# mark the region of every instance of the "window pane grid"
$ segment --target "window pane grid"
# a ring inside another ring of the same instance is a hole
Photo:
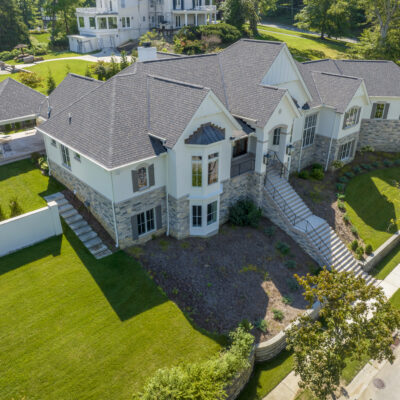
[[[208,156],[209,161],[208,164],[208,183],[209,185],[214,183],[218,181],[218,153],[213,153]]]
[[[340,160],[344,160],[349,158],[352,156],[354,144],[354,140],[350,142],[346,143],[341,146],[340,147],[339,154],[339,158]]]
[[[71,166],[69,151],[70,150],[66,147],[62,145],[61,146],[61,150],[63,163],[66,167],[70,168]]]
[[[147,172],[147,168],[145,167],[141,167],[143,168],[138,169],[138,174],[137,172],[138,178],[138,188],[141,189],[146,188],[148,185]]]
[[[201,227],[202,225],[202,206],[192,206],[192,226],[195,227]]]
[[[154,209],[150,209],[137,215],[138,232],[139,236],[144,234],[155,230],[155,222]]]
[[[277,128],[274,130],[273,139],[273,145],[279,145],[280,141],[281,128]]]
[[[202,185],[202,157],[200,156],[193,156],[192,159],[192,186],[195,187],[201,187]]]
[[[217,221],[217,201],[214,202],[207,205],[207,225],[209,225]]]
[[[311,145],[314,141],[317,119],[317,114],[313,114],[306,117],[305,122],[303,134],[303,147],[305,147]]]
[[[354,107],[349,110],[349,111],[345,113],[345,120],[344,127],[347,128],[354,126],[357,124],[357,120],[359,109],[358,107]]]

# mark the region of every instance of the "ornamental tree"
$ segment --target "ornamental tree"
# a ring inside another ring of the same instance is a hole
[[[380,361],[387,360],[392,363],[394,359],[392,348],[393,341],[393,332],[400,327],[400,312],[392,307],[385,297],[382,289],[366,283],[363,278],[357,277],[351,272],[340,272],[324,268],[318,276],[312,276],[308,274],[304,277],[295,276],[298,282],[304,289],[304,296],[310,307],[316,300],[321,304],[320,320],[314,321],[308,316],[300,317],[297,324],[287,331],[287,339],[288,349],[294,351],[294,369],[301,379],[299,386],[311,390],[318,399],[325,399],[333,395],[340,383],[340,377],[347,361],[356,359],[360,360],[363,355],[367,355],[372,359]]]

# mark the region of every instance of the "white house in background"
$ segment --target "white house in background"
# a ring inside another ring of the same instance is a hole
[[[90,8],[77,8],[76,13],[79,31],[79,35],[69,35],[69,42],[71,51],[83,53],[106,48],[114,48],[132,39],[136,39],[152,28],[179,29],[185,25],[199,25],[211,23],[216,21],[216,6],[212,4],[212,0],[96,0],[96,7]]]
[[[50,172],[85,202],[119,246],[123,247],[149,240],[153,235],[165,232],[177,238],[212,235],[227,220],[229,207],[239,199],[250,198],[273,220],[277,214],[290,235],[296,225],[306,224],[311,214],[284,180],[288,174],[317,162],[327,168],[334,160],[351,161],[357,148],[367,145],[386,151],[400,151],[400,67],[389,61],[325,60],[300,64],[295,62],[284,43],[243,39],[217,54],[194,56],[176,56],[153,53],[154,59],[133,64],[106,82],[99,82],[82,77],[69,76],[50,97],[51,117],[37,128],[44,136]],[[316,246],[313,239],[308,246]]]

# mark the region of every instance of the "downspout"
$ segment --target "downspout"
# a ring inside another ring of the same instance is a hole
[[[112,208],[114,224],[114,228],[116,240],[116,246],[118,249],[119,245],[119,238],[118,234],[116,218],[115,207],[115,199],[114,192],[113,175],[112,171],[110,171],[110,175],[112,192]]]
[[[329,145],[328,154],[325,167],[325,170],[326,172],[329,166],[329,162],[331,151],[333,141],[333,137],[334,129],[336,121],[336,118],[335,118],[332,124],[331,133],[330,143]]]
[[[166,235],[169,236],[170,225],[169,216],[169,197],[168,189],[169,178],[168,180],[169,174],[169,168],[168,170],[169,165],[168,162],[169,156],[167,151],[166,162],[166,201],[166,205],[167,223],[167,228]]]

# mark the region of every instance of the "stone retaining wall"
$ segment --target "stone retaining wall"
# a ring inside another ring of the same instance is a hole
[[[372,146],[376,151],[399,152],[400,150],[400,120],[389,120],[367,119],[361,121],[360,138],[358,148],[361,148],[365,146]]]
[[[367,257],[363,264],[363,268],[367,273],[371,270],[389,253],[398,245],[400,244],[400,231],[398,231],[375,251],[373,252],[371,256]]]

